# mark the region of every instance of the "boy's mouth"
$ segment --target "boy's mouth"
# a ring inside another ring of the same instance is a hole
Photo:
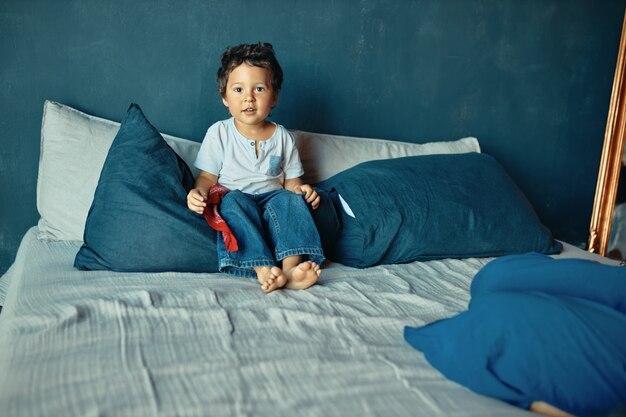
[[[242,111],[245,113],[251,113],[255,112],[255,109],[250,107],[251,108],[247,108]]]

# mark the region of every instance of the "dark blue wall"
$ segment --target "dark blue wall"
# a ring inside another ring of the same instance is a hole
[[[120,120],[131,101],[139,103],[152,122],[162,131],[200,141],[207,126],[227,115],[215,91],[214,75],[220,53],[227,45],[264,40],[274,44],[287,77],[274,118],[288,127],[312,131],[422,142],[477,135],[485,152],[499,159],[529,197],[541,218],[559,238],[583,246],[586,241],[625,4],[626,0],[429,0],[413,1],[353,0],[319,1],[297,0],[220,1],[96,0],[3,0],[0,9],[0,273],[9,267],[23,233],[37,221],[35,191],[39,150],[39,132],[43,101],[50,98],[106,118]]]

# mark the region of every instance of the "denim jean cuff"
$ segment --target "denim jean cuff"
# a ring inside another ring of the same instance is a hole
[[[256,278],[257,276],[254,267],[261,266],[270,266],[268,267],[276,266],[276,263],[272,260],[261,260],[263,259],[248,261],[239,261],[231,259],[223,259],[219,261],[219,271],[225,273],[241,277],[252,278]]]
[[[325,258],[322,249],[318,247],[302,247],[278,252],[278,250],[275,254],[277,260],[280,261],[290,256],[302,256],[315,263],[320,265],[324,262]]]

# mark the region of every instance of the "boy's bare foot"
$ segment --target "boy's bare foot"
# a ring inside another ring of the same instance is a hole
[[[316,283],[321,273],[321,269],[320,266],[313,262],[309,261],[305,261],[292,268],[284,270],[284,272],[287,277],[286,288],[299,290],[308,288],[309,287]]]
[[[257,274],[258,281],[261,283],[262,291],[268,293],[277,289],[284,287],[287,282],[287,278],[281,269],[275,266],[270,267],[268,266],[262,266],[254,268],[254,269]]]

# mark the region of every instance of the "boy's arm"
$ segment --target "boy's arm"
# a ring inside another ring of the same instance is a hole
[[[193,211],[199,214],[202,214],[206,205],[206,200],[210,187],[217,183],[218,176],[201,170],[195,183],[195,188],[188,193],[187,200],[188,208]]]
[[[303,185],[303,183],[300,177],[295,177],[297,178],[285,179],[284,184],[284,188],[295,193],[300,193],[303,191],[299,191],[299,192],[295,190],[295,187]]]
[[[301,178],[297,177],[298,178],[286,179],[284,183],[284,188],[297,194],[301,194],[304,193],[306,202],[311,205],[312,209],[317,209],[320,203],[320,197],[316,191],[312,186],[307,184],[303,184]]]

